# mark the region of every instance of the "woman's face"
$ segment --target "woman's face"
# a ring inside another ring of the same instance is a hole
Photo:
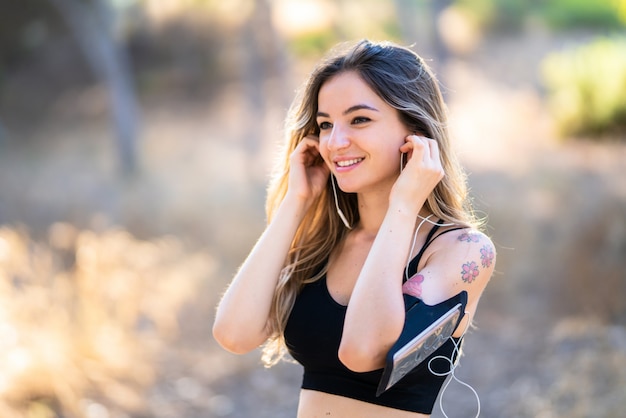
[[[411,131],[401,122],[399,112],[383,101],[360,77],[356,72],[350,71],[334,76],[322,85],[318,97],[317,123],[319,127],[320,154],[337,179],[339,187],[345,192],[355,193],[376,192],[389,192],[400,171],[400,148]]]

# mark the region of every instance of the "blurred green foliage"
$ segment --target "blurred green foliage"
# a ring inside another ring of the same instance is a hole
[[[288,40],[290,50],[298,56],[316,56],[320,55],[326,51],[339,41],[338,37],[333,32],[325,30],[301,34]]]
[[[373,39],[379,37],[380,39],[400,41],[402,38],[402,31],[396,19],[380,19],[377,23],[376,27],[366,31],[368,36],[362,35],[359,31],[353,36],[344,34],[337,30],[331,30],[325,29],[293,35],[286,38],[291,52],[299,57],[317,57],[321,56],[338,43],[352,38],[371,37]]]
[[[626,37],[615,37],[611,38],[599,38],[587,44],[572,49],[551,54],[544,59],[541,68],[543,79],[548,92],[548,103],[555,120],[559,133],[563,136],[609,135],[626,132]]]
[[[489,31],[508,31],[521,29],[528,18],[532,18],[555,30],[568,30],[581,28],[607,30],[619,28],[626,26],[626,0],[486,0],[455,0],[453,4],[472,16],[482,29]]]
[[[475,20],[479,27],[487,31],[508,31],[521,29],[526,18],[532,11],[535,5],[535,1],[515,0],[455,0],[453,4],[461,9]]]
[[[551,0],[542,2],[541,7],[541,15],[544,21],[551,27],[557,29],[569,29],[579,27],[601,29],[613,29],[626,26],[626,0]]]

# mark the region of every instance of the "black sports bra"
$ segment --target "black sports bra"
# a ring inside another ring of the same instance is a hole
[[[376,391],[383,369],[362,373],[353,372],[343,365],[338,357],[338,353],[347,307],[340,304],[333,299],[327,288],[326,275],[322,278],[305,286],[298,295],[286,326],[284,334],[288,350],[292,357],[305,367],[301,388],[324,392],[402,410],[430,414],[440,390],[447,376],[443,374],[449,371],[451,365],[447,360],[438,358],[430,362],[433,357],[442,356],[456,360],[456,353],[454,344],[450,339],[429,357],[386,392],[376,398]],[[419,261],[428,245],[436,238],[434,234],[440,228],[437,224],[431,230],[422,249],[409,263],[409,278],[416,272]],[[428,367],[429,362],[431,367],[439,376],[432,374]],[[454,228],[443,232],[438,235],[462,228]],[[455,340],[458,345],[460,340]]]

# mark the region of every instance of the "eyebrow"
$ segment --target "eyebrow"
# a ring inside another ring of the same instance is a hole
[[[346,110],[342,113],[344,116],[356,111],[366,109],[364,110],[369,110],[378,112],[379,110],[371,106],[364,104],[358,104],[353,106],[352,106]],[[317,117],[329,117],[329,114],[322,112],[317,111]]]

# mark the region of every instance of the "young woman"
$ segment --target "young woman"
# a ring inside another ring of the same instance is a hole
[[[264,344],[264,359],[269,365],[277,361],[286,349],[305,367],[297,417],[428,417],[446,376],[433,374],[430,366],[420,365],[378,398],[375,394],[386,355],[402,331],[405,318],[403,292],[418,297],[427,305],[439,304],[464,290],[468,293],[467,313],[450,340],[434,353],[455,360],[456,349],[475,312],[480,297],[494,269],[495,253],[491,240],[478,230],[467,197],[465,176],[450,148],[448,135],[446,109],[435,77],[420,57],[408,49],[393,44],[364,41],[333,52],[312,73],[304,89],[292,106],[287,123],[287,145],[269,190],[267,202],[268,225],[223,296],[217,310],[213,332],[217,341],[232,353],[246,353]]]

